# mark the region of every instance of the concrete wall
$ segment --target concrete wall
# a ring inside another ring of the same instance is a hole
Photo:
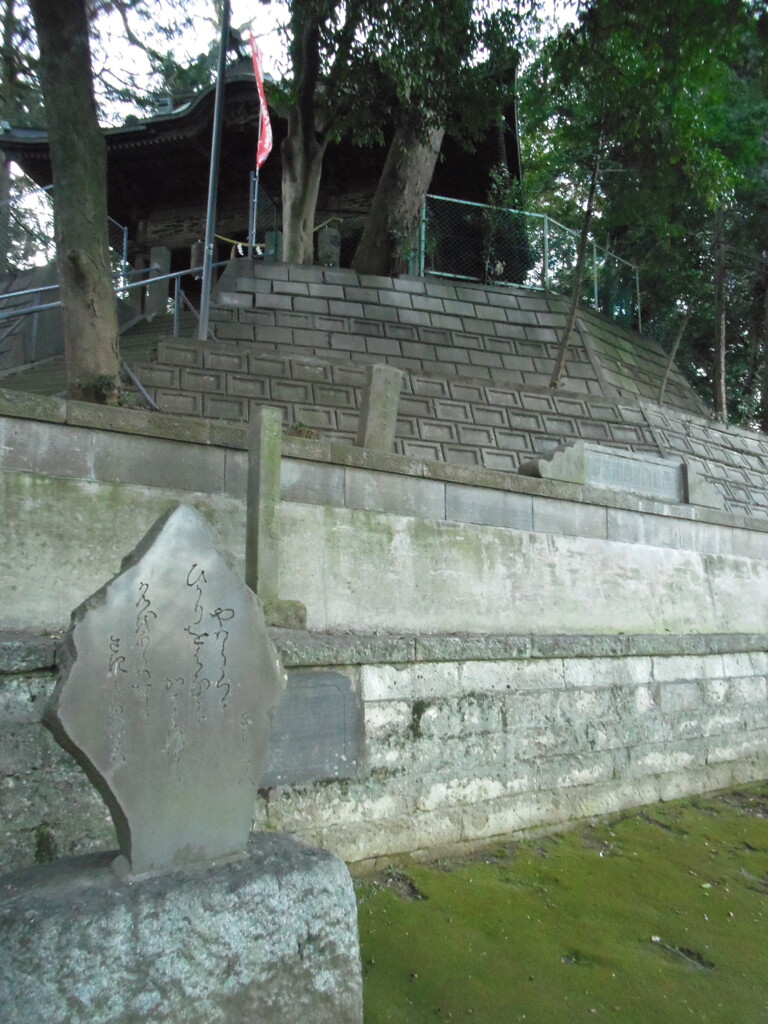
[[[617,643],[608,638],[508,637],[438,639],[414,644],[413,651],[370,651],[361,665],[347,668],[358,680],[364,703],[367,751],[365,770],[358,782],[269,791],[257,821],[297,832],[309,841],[328,846],[350,861],[489,840],[494,837],[764,777],[768,765],[765,638],[625,638]],[[318,660],[311,648],[302,657]]]
[[[280,596],[306,604],[309,629],[354,631],[620,633],[761,632],[768,615],[768,524],[695,506],[663,504],[613,492],[473,468],[454,467],[315,442],[284,439]],[[37,399],[21,417],[23,399],[13,395],[0,410],[0,494],[4,511],[0,526],[0,629],[63,628],[72,609],[119,569],[120,562],[160,513],[177,500],[192,503],[211,521],[218,542],[241,566],[244,555],[246,459],[244,427]]]

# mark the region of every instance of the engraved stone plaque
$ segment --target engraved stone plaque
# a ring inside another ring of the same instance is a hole
[[[261,787],[298,784],[325,779],[352,779],[357,776],[363,742],[362,712],[351,679],[335,670],[303,669],[288,672],[287,689],[274,715],[267,766],[260,782]]]
[[[640,454],[619,450],[601,449],[597,446],[584,445],[585,482],[592,486],[627,492],[671,503],[681,503],[684,499],[682,467],[680,460],[661,459],[644,453]]]
[[[162,516],[122,565],[121,572],[74,611],[62,655],[60,677],[45,722],[59,742],[74,755],[107,802],[113,818],[123,860],[116,868],[136,875],[229,857],[244,852],[252,822],[256,788],[266,763],[271,712],[285,685],[285,674],[267,634],[260,603],[213,544],[207,524],[193,509],[179,505]]]

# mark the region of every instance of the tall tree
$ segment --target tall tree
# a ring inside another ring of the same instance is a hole
[[[761,53],[758,7],[745,0],[595,0],[582,13],[577,24],[546,45],[541,60],[526,74],[522,137],[526,151],[528,196],[564,222],[577,220],[586,205],[586,190],[598,138],[604,137],[602,168],[595,197],[594,226],[619,255],[642,266],[643,323],[659,334],[668,324],[670,337],[677,331],[682,309],[693,308],[683,347],[687,351],[705,336],[709,366],[702,377],[700,361],[695,376],[708,384],[714,369],[712,229],[714,210],[721,206],[728,213],[738,193],[764,162],[768,126],[760,102]],[[703,304],[710,310],[707,325],[702,314]]]
[[[112,404],[117,400],[119,387],[118,325],[108,249],[106,195],[106,145],[98,123],[93,88],[86,0],[30,0],[39,47],[39,72],[45,106],[55,190],[54,218],[69,397]]]
[[[42,103],[36,76],[32,26],[28,8],[17,0],[3,0],[0,10],[1,25],[0,54],[0,120],[16,125],[31,125],[42,121]],[[34,233],[34,225],[28,221],[20,207],[12,209],[15,186],[10,161],[0,153],[0,276],[13,269],[19,247],[23,253]]]
[[[329,142],[342,132],[345,119],[352,110],[352,98],[361,79],[364,57],[361,39],[365,40],[364,30],[368,12],[368,0],[352,0],[344,5],[332,0],[292,0],[288,27],[289,49],[293,79],[287,134],[282,146],[283,260],[295,263],[311,262],[315,212],[324,156]]]
[[[504,76],[482,79],[472,61],[477,61],[484,43],[504,70],[509,68],[521,25],[539,6],[538,0],[519,0],[499,7],[487,0],[373,0],[291,0],[288,39],[293,79],[287,137],[283,145],[283,256],[290,262],[311,261],[313,221],[324,154],[329,141],[342,136],[362,144],[383,140],[384,129],[394,124],[394,134],[381,183],[357,263],[366,269],[394,265],[404,238],[408,236],[436,159],[440,138],[451,120],[468,137],[479,133],[499,111]]]

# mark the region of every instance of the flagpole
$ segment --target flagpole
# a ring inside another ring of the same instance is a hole
[[[257,231],[258,215],[259,182],[260,172],[260,165],[257,159],[255,178],[254,210],[253,219],[254,227],[253,234],[254,250],[255,248]],[[260,111],[259,122],[259,129],[257,143],[257,155],[260,150],[262,135],[262,119]],[[256,254],[252,253],[252,258]]]
[[[200,312],[198,331],[198,341],[207,341],[215,238],[217,196],[219,175],[219,159],[222,124],[226,66],[230,26],[230,0],[223,0],[220,49],[219,49],[212,135],[205,237]]]

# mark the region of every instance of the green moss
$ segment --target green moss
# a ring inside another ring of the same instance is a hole
[[[34,862],[38,864],[50,863],[56,860],[59,855],[58,846],[54,832],[46,823],[42,823],[35,828]]]
[[[672,1024],[687,1019],[714,1024],[762,1024],[768,1017],[768,818],[768,783],[736,793],[659,806],[648,811],[547,839],[517,843],[452,868],[408,865],[407,876],[424,899],[406,899],[384,879],[360,887],[359,906],[367,1024],[469,1019],[477,1024],[609,1021],[624,1024]]]
[[[421,725],[422,719],[429,706],[429,702],[420,699],[413,702],[411,713],[410,731],[411,735],[414,740],[418,739],[422,737],[422,729]]]

